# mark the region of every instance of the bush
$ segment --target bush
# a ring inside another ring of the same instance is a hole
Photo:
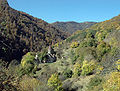
[[[79,56],[78,53],[77,53],[72,50],[70,52],[71,63],[74,64],[75,64],[75,63],[77,60]]]
[[[111,49],[109,45],[102,41],[103,42],[99,42],[101,43],[97,46],[97,51],[98,57],[101,57]]]
[[[66,78],[71,78],[73,73],[72,70],[68,69],[64,71],[63,74]]]
[[[84,61],[83,58],[84,60],[86,56],[87,57],[89,55],[93,56],[92,57],[92,59],[91,58],[87,60],[89,60],[96,59],[97,57],[96,48],[88,47],[81,47],[81,43],[80,45],[77,49],[76,47],[75,54],[79,55],[79,57],[82,57],[82,61]]]
[[[115,56],[117,54],[118,48],[114,47],[112,47],[110,51],[111,56]]]
[[[27,54],[23,56],[21,63],[21,67],[20,65],[19,69],[18,73],[19,71],[19,76],[21,76],[25,74],[27,74],[31,72],[36,69],[35,61],[35,57],[34,53],[30,52],[27,53]]]
[[[100,65],[98,65],[96,70],[96,74],[99,74],[103,71],[104,67]]]
[[[62,83],[59,78],[58,74],[54,73],[56,74],[51,75],[51,76],[48,80],[48,86],[52,87],[55,91],[62,91]]]
[[[97,45],[97,43],[95,39],[91,38],[87,39],[87,46],[94,47],[92,46],[96,47]]]
[[[106,37],[106,36],[108,33],[108,31],[104,30],[100,30],[102,31],[98,31],[95,36],[96,36],[96,37],[99,42],[103,41]]]
[[[112,37],[109,43],[111,46],[116,47],[117,47],[118,44],[119,46],[119,41],[116,41],[118,40],[114,37]]]
[[[103,90],[106,91],[120,91],[120,72],[112,72],[109,77],[107,81],[103,84]]]
[[[117,62],[116,60],[116,67],[119,72],[120,70],[120,58]]]
[[[88,89],[91,90],[98,88],[100,88],[100,86],[102,82],[102,78],[98,77],[100,76],[96,76],[92,78],[91,77],[88,87]],[[101,88],[102,88],[102,87],[101,86]],[[97,91],[98,91],[98,90],[97,89]]]
[[[79,55],[74,55],[72,58],[72,64],[75,64],[76,60],[78,59]]]
[[[80,76],[81,72],[81,64],[77,62],[74,66],[73,75],[73,76],[77,77],[75,76]]]
[[[85,60],[84,59],[82,69],[82,73],[80,74],[85,75],[87,75],[92,74],[96,67],[96,62],[92,60],[92,61],[89,62]]]
[[[88,29],[87,32],[86,38],[94,38],[96,33],[96,30],[94,30]]]
[[[70,44],[71,48],[76,48],[80,45],[79,44],[78,42],[72,42],[71,46]]]
[[[22,91],[33,91],[33,89],[42,84],[41,83],[39,80],[38,80],[34,78],[32,78],[28,76],[23,76],[20,82],[19,81],[19,86],[21,90]]]

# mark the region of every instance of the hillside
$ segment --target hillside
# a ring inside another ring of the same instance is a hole
[[[7,1],[8,0],[0,0],[0,51],[0,58],[4,59],[5,60],[9,60],[9,61],[13,59],[21,59],[22,55],[28,52],[29,51],[40,51],[42,48],[55,43],[59,41],[64,40],[66,37],[67,39],[67,34],[63,32],[58,29],[55,28],[46,22],[40,19],[34,17],[23,12],[17,11],[10,7]]]
[[[0,91],[120,91],[120,15],[113,17],[112,19],[97,23],[90,27],[85,29],[77,31],[67,38],[57,35],[55,35],[60,33],[66,36],[61,32],[42,20],[40,20],[43,23],[38,23],[39,20],[31,16],[21,12],[15,10],[10,8],[5,1],[3,7],[1,4],[1,12],[0,17],[0,21],[5,21],[0,23],[0,28],[1,34],[0,38],[1,42],[0,47],[0,57],[1,55],[0,64]],[[12,60],[15,56],[17,58],[22,56],[20,63],[18,60],[19,59],[13,60],[8,64],[2,59],[7,59],[11,57],[12,54]],[[52,37],[45,34],[51,34],[54,32],[50,32],[46,29],[53,29],[59,31]],[[51,42],[55,42],[51,46],[47,47],[47,45],[51,44],[50,38],[56,38],[58,38]],[[29,30],[27,30],[24,26],[28,26]],[[40,28],[40,30],[35,29],[33,27]],[[23,15],[26,15],[26,18],[23,19]],[[28,21],[28,18],[30,18],[29,23],[24,21]],[[12,20],[16,20],[15,23],[12,23]],[[32,41],[28,38],[32,36]],[[12,26],[16,24],[17,28]],[[12,14],[11,16],[13,10],[14,15],[14,18]],[[40,43],[44,43],[43,47]],[[45,38],[41,35],[46,35]],[[17,23],[21,21],[25,22],[19,23]],[[14,24],[13,25],[9,25],[9,23]],[[45,29],[47,25],[49,28]],[[10,18],[6,18],[7,15]],[[8,13],[6,14],[6,9]],[[20,17],[15,17],[16,15]],[[36,37],[38,35],[38,40]],[[62,39],[66,40],[60,41]],[[2,12],[4,12],[3,14],[2,16]],[[6,20],[10,20],[10,22]],[[37,51],[41,49],[41,51]],[[30,21],[30,26],[29,24]]]
[[[21,64],[17,63],[17,61],[13,60],[9,65],[6,71],[5,69],[6,65],[5,63],[0,61],[1,69],[2,69],[0,72],[1,85],[0,89],[4,90],[13,89],[10,91],[65,91],[119,91],[120,89],[120,35],[119,37],[120,33],[119,27],[120,21],[120,15],[109,20],[102,22],[96,24],[91,27],[86,29],[83,31],[78,31],[76,32],[71,36],[65,40],[57,43],[51,47],[45,49],[40,52],[29,52],[24,55],[21,60]]]
[[[60,29],[71,34],[78,30],[82,30],[90,27],[95,24],[97,23],[95,22],[87,22],[79,23],[71,21],[72,22],[56,22],[51,24],[55,27],[55,28]]]

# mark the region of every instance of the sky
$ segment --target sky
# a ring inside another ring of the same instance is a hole
[[[8,0],[9,5],[13,8],[17,10],[25,12],[33,16],[44,20],[50,23],[57,22],[55,21],[60,21],[64,22],[69,21],[83,22],[90,21],[99,22],[111,19],[111,18],[120,14],[120,0]]]

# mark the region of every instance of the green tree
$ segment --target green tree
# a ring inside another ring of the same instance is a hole
[[[24,55],[21,61],[22,68],[23,67],[27,66],[25,65],[27,64],[32,63],[30,64],[34,63],[35,56],[34,56],[32,52],[28,52],[28,53]]]
[[[26,74],[32,72],[32,71],[35,67],[35,63],[34,60],[35,62],[34,57],[35,59],[34,53],[30,52],[29,52],[25,55],[24,55],[21,61],[21,67],[22,67],[20,71],[23,72],[20,74]]]

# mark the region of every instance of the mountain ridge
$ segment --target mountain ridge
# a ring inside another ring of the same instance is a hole
[[[83,30],[90,27],[98,22],[86,22],[88,21],[80,23],[74,21],[62,22],[56,21],[58,22],[51,23],[51,26],[52,24],[55,28],[60,29],[71,34],[78,30]]]

